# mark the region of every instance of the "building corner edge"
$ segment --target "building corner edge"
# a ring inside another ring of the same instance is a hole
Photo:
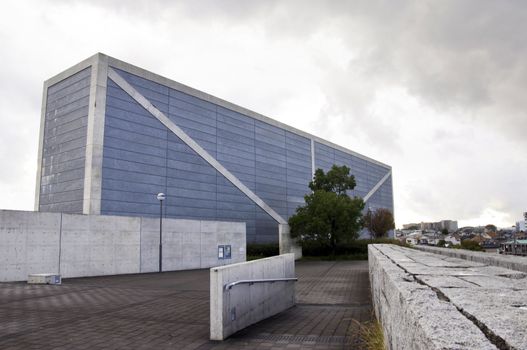
[[[83,208],[83,214],[101,214],[102,171],[104,132],[106,105],[106,97],[108,73],[108,56],[98,53],[92,57],[92,65],[87,126],[86,151],[84,181]]]
[[[37,166],[35,187],[34,202],[34,211],[40,211],[40,197],[41,181],[42,175],[44,139],[45,125],[47,106],[47,93],[49,85],[49,81],[45,81],[43,84],[42,102],[41,111],[41,116],[39,134],[39,139],[37,161]]]

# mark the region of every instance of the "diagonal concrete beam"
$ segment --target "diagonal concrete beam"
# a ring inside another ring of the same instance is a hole
[[[211,155],[189,136],[163,113],[156,108],[152,103],[141,94],[115,71],[111,68],[108,68],[108,77],[114,82],[137,102],[177,136],[186,144],[214,168],[232,183],[236,187],[280,224],[287,224],[286,220],[246,186]]]
[[[367,202],[372,195],[382,186],[391,175],[392,173],[391,169],[372,189],[370,191],[363,199],[364,202]]]

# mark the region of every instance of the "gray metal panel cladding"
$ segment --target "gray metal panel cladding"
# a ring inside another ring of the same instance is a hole
[[[138,215],[157,215],[158,204],[151,193],[163,191],[168,193],[166,216],[238,220],[247,221],[249,241],[270,237],[275,234],[276,221],[251,202],[248,195],[228,181],[197,152],[179,137],[170,132],[148,111],[113,82],[108,82],[108,89],[104,160],[103,193],[103,212]],[[311,140],[228,109],[199,99],[120,70],[115,70],[116,78],[120,77],[160,113],[164,115],[233,176],[281,217],[286,218],[293,214],[296,208],[303,203],[303,196],[310,191],[307,184],[311,178]],[[315,142],[316,166],[328,170],[332,164],[345,164],[357,170],[357,181],[361,184],[353,194],[364,195],[373,188],[386,173],[386,169],[354,156]],[[140,182],[134,181],[127,183],[125,191],[120,190],[119,171],[122,176],[128,172],[148,175]],[[135,141],[142,146],[133,146]]]
[[[216,208],[205,201],[214,201],[216,195],[226,192],[232,192],[234,198],[238,194],[238,201],[247,201],[248,198],[266,212],[263,216],[259,214],[258,208],[249,208],[246,213],[250,216],[256,214],[255,220],[269,220],[268,216],[272,215],[278,222],[286,222],[281,217],[256,195],[234,175],[227,170],[215,159],[185,132],[159,110],[130,84],[114,71],[110,70],[110,77],[134,99],[139,104],[128,104],[129,108],[137,108],[134,112],[139,113],[146,110],[170,129],[173,134],[169,133],[173,148],[179,154],[171,160],[167,149],[165,177],[166,175],[168,185],[168,178],[177,178],[178,170],[205,176],[204,180],[211,183],[211,176],[218,172],[224,177],[228,179],[231,184],[224,181],[221,177],[217,177],[216,192],[210,190],[205,182],[201,187],[183,188],[186,184],[180,181],[180,186],[173,188],[166,186],[167,193],[171,199],[167,199],[167,215],[174,211],[176,215],[185,217],[194,216],[212,218],[216,215],[225,219],[225,209],[221,207],[222,201]],[[147,204],[147,196],[139,196],[135,194],[114,193],[114,200],[126,203],[122,207],[136,209],[138,208],[137,202],[138,198],[143,200],[143,204]],[[241,203],[231,213],[231,218],[246,221],[241,212]],[[140,164],[127,164],[135,171],[141,171],[147,161],[139,157]],[[111,93],[113,82],[107,86],[109,94],[107,101],[110,106],[112,103]],[[107,161],[105,156],[103,167],[117,164],[117,159]],[[103,179],[103,202],[108,192],[106,183]],[[233,191],[228,187],[234,184],[237,190]],[[153,172],[153,168],[147,166],[146,171]],[[103,210],[108,210],[108,204],[103,204]],[[105,142],[105,149],[112,144]],[[263,230],[258,236],[265,236]],[[134,198],[130,201],[126,201],[125,198]],[[244,192],[241,197],[238,192]],[[173,190],[173,195],[169,194]],[[248,223],[248,227],[253,226]]]
[[[84,167],[86,144],[88,107],[90,90],[91,68],[88,67],[48,87],[46,92],[46,101],[40,178],[39,210],[44,211],[78,213],[82,212],[84,177]]]

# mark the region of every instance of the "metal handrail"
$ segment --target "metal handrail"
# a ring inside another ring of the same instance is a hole
[[[298,278],[278,278],[274,279],[261,279],[245,280],[241,280],[229,283],[224,286],[224,290],[229,290],[233,287],[237,285],[243,284],[247,284],[251,285],[257,283],[268,283],[281,282],[298,281]]]

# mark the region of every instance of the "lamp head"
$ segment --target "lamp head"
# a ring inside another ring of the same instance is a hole
[[[161,201],[165,200],[166,196],[164,193],[159,193],[157,194],[157,198],[160,202]]]

